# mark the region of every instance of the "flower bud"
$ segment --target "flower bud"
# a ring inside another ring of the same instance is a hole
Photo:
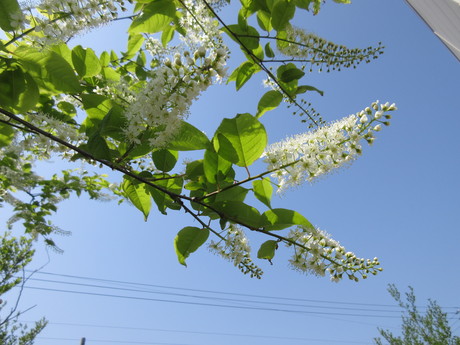
[[[365,115],[364,115],[360,118],[360,122],[363,123],[369,122],[368,121],[368,117]]]
[[[381,125],[379,124],[377,125],[372,129],[377,132],[381,130]]]

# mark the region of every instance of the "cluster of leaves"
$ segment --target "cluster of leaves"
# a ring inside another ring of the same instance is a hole
[[[453,335],[448,320],[447,315],[437,303],[436,301],[430,300],[425,313],[421,314],[416,305],[416,298],[412,287],[409,288],[409,292],[406,293],[406,301],[404,301],[398,289],[393,284],[388,287],[389,292],[403,310],[402,323],[402,336],[396,336],[388,330],[379,329],[380,335],[384,338],[374,338],[376,345],[382,345],[386,343],[390,345],[438,345],[442,344],[449,345],[460,345],[460,337]]]
[[[127,100],[121,94],[109,95],[95,91],[123,83],[133,92],[144,86],[154,70],[167,63],[146,57],[144,41],[156,34],[165,47],[172,44],[174,35],[188,36],[179,19],[187,13],[193,13],[194,7],[180,0],[140,0],[135,2],[126,51],[119,54],[113,51],[96,54],[94,50],[80,46],[70,47],[65,41],[44,48],[33,44],[35,32],[33,13],[29,15],[30,26],[21,28],[12,21],[19,8],[17,0],[4,0],[1,5],[6,15],[1,15],[0,26],[8,37],[0,41],[0,144],[5,153],[0,158],[0,167],[21,173],[21,187],[5,176],[1,181],[2,194],[10,196],[0,201],[10,202],[15,208],[14,220],[22,219],[27,232],[45,237],[49,244],[53,244],[50,235],[57,229],[49,223],[48,216],[56,210],[55,202],[74,193],[88,192],[91,197],[99,198],[101,190],[111,186],[102,175],[92,176],[64,172],[49,179],[37,178],[32,169],[34,160],[41,158],[32,145],[24,149],[27,154],[19,155],[6,150],[26,133],[28,138],[42,137],[60,147],[49,154],[65,154],[72,161],[80,160],[108,167],[123,174],[119,189],[114,192],[125,197],[147,218],[154,204],[161,214],[184,209],[201,227],[187,227],[178,232],[174,245],[180,262],[185,265],[187,257],[205,243],[211,233],[223,244],[230,237],[224,232],[234,225],[259,233],[271,239],[261,244],[257,256],[261,259],[272,260],[280,243],[310,251],[308,247],[291,239],[280,231],[292,227],[315,230],[309,221],[295,210],[271,207],[273,184],[269,176],[274,170],[251,175],[250,168],[262,155],[267,145],[267,133],[260,119],[266,112],[278,107],[284,99],[310,118],[310,126],[322,125],[322,120],[311,113],[297,97],[308,92],[323,92],[312,86],[301,84],[306,65],[317,64],[353,66],[353,61],[365,60],[376,55],[381,49],[349,50],[326,44],[312,47],[316,53],[314,60],[307,58],[276,59],[276,53],[289,46],[304,48],[308,43],[294,41],[291,22],[297,10],[319,11],[321,0],[274,0],[242,0],[236,24],[228,25],[222,21],[212,4],[204,0],[197,0],[205,5],[207,12],[230,38],[238,43],[246,58],[230,75],[228,82],[235,82],[237,91],[257,72],[264,71],[273,88],[260,99],[255,115],[246,113],[223,119],[211,139],[183,119],[172,138],[162,147],[152,146],[151,142],[164,128],[145,126],[134,142],[127,142],[125,137]],[[72,130],[85,139],[73,142],[33,122],[44,113],[49,120],[58,121],[68,130]],[[344,272],[355,279],[355,273],[377,273],[378,261],[367,267],[347,266],[328,257],[321,257],[343,267]],[[184,172],[176,168],[180,152],[200,150],[203,158],[186,163]],[[261,272],[245,255],[245,260],[233,260],[244,272],[260,278]],[[31,199],[27,202],[12,200],[11,193],[25,192]],[[50,25],[74,14],[61,12],[58,16],[50,16]],[[247,203],[254,197],[266,207],[265,212]],[[249,24],[253,15],[264,34]],[[25,162],[21,167],[9,163],[19,157]],[[269,62],[278,64],[275,72],[266,66]],[[77,110],[85,115],[82,121],[77,120]],[[243,179],[238,169],[248,173]],[[348,0],[334,0],[346,4]],[[199,17],[193,16],[199,26]],[[274,41],[277,47],[269,45]]]
[[[24,237],[18,238],[11,237],[9,233],[3,233],[0,238],[0,297],[1,297],[16,287],[22,289],[24,278],[18,277],[18,273],[24,275],[24,268],[32,259],[34,252],[31,246],[31,240]],[[24,325],[18,322],[18,317],[25,312],[17,311],[19,296],[16,303],[6,311],[6,301],[0,299],[0,312],[5,311],[7,313],[0,318],[0,343],[4,345],[29,345],[34,343],[34,339],[47,324],[46,320],[43,319],[35,323],[33,327],[29,329]]]

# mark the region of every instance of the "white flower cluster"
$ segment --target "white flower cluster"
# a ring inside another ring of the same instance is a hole
[[[375,275],[382,269],[375,267],[379,265],[378,259],[374,258],[373,260],[357,258],[353,252],[346,252],[345,248],[336,241],[331,238],[329,234],[319,229],[300,227],[291,230],[287,237],[291,242],[286,243],[289,246],[294,246],[295,251],[292,258],[289,261],[294,269],[307,274],[313,274],[319,276],[325,276],[328,272],[332,281],[337,282],[341,280],[345,273],[350,280],[358,281],[357,273],[359,273],[364,280],[369,273]]]
[[[185,8],[183,15],[180,19],[180,24],[187,33],[186,37],[182,36],[181,39],[190,47],[195,49],[203,46],[207,49],[213,49],[222,48],[226,50],[228,49],[223,43],[222,35],[217,20],[213,17],[203,1],[189,0],[180,1]]]
[[[250,248],[248,240],[243,230],[233,223],[227,229],[227,233],[224,239],[218,242],[211,241],[209,245],[209,250],[229,261],[233,262],[234,266],[238,267],[244,274],[249,273],[253,276],[260,278],[263,273],[252,261],[250,255],[251,248]]]
[[[29,122],[47,132],[73,145],[77,146],[87,139],[85,135],[79,132],[78,128],[74,125],[65,122],[41,112],[38,112],[33,114],[29,115]],[[69,149],[42,135],[30,134],[24,134],[22,140],[18,140],[15,145],[19,149],[24,152],[28,151],[33,153],[39,160],[48,159],[54,154],[59,154],[65,158],[70,158],[74,154]]]
[[[307,32],[304,29],[293,26],[288,26],[287,31],[286,41],[278,42],[278,50],[284,55],[300,59],[306,62],[310,61],[310,72],[313,66],[320,67],[320,72],[324,65],[329,72],[332,67],[333,71],[342,67],[355,67],[363,61],[369,62],[383,53],[383,47],[379,44],[376,48],[370,47],[363,49],[350,49],[342,45],[338,45],[319,37],[313,33]]]
[[[202,47],[191,55],[187,50],[182,54],[176,52],[172,61],[168,59],[164,61],[164,64],[151,71],[150,77],[140,90],[132,90],[131,104],[126,108],[125,115],[127,122],[127,126],[124,131],[127,141],[138,145],[141,141],[140,137],[147,129],[152,131],[156,134],[149,138],[149,144],[154,147],[163,147],[180,127],[180,120],[188,115],[189,108],[194,100],[208,87],[212,84],[214,79],[219,79],[224,76],[226,71],[224,67],[226,59],[226,52],[222,49],[213,50],[207,55],[206,48]]]
[[[36,10],[27,9],[23,11],[29,11],[35,24],[35,33],[28,36],[34,44],[41,46],[53,45],[66,40],[81,32],[87,31],[105,24],[117,18],[119,9],[125,11],[124,0],[116,0],[112,1],[104,0],[44,0],[35,6]]]
[[[297,186],[306,181],[311,181],[318,177],[353,161],[362,152],[361,141],[366,140],[370,145],[374,140],[374,132],[380,131],[382,124],[388,126],[391,115],[385,113],[395,110],[396,106],[388,103],[379,105],[378,101],[362,111],[314,131],[295,136],[269,146],[263,154],[264,160],[268,165],[268,170],[273,172],[272,177],[278,178],[278,192],[283,192],[286,188]]]

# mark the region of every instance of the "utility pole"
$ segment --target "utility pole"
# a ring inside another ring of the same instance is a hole
[[[86,339],[84,336],[81,340],[80,345],[85,345]]]

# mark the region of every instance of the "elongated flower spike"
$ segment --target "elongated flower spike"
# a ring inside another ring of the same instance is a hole
[[[317,228],[308,228],[300,226],[291,230],[287,237],[291,242],[286,242],[287,246],[293,246],[295,250],[293,255],[289,262],[293,269],[306,274],[313,274],[319,276],[324,276],[328,273],[332,282],[338,282],[345,276],[352,280],[366,279],[369,274],[375,275],[382,270],[379,266],[379,261],[376,257],[372,260],[359,258],[352,252],[347,252],[345,248],[338,242],[331,238],[329,234]]]
[[[374,134],[382,129],[381,123],[388,127],[389,121],[382,121],[382,117],[386,120],[391,116],[385,113],[398,109],[394,104],[379,104],[377,100],[371,106],[360,112],[349,116],[313,131],[297,135],[280,142],[270,145],[263,154],[264,160],[268,165],[267,169],[273,171],[272,177],[278,179],[278,193],[282,192],[288,188],[297,186],[306,181],[312,182],[320,176],[351,163],[355,159],[362,153],[361,141],[365,140],[371,145],[375,139]]]

